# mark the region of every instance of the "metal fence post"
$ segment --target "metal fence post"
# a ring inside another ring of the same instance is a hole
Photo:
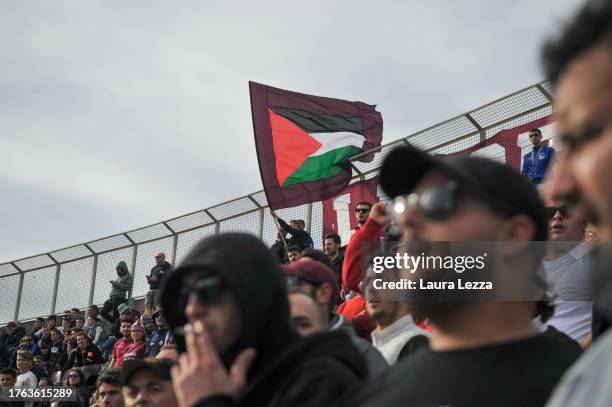
[[[18,318],[20,309],[20,305],[22,293],[24,278],[24,273],[13,261],[12,263],[13,267],[19,271],[20,275],[20,279],[19,283],[17,296],[15,308],[14,319],[16,321],[18,321]]]
[[[128,302],[132,297],[134,285],[136,281],[135,277],[136,275],[136,263],[137,259],[138,245],[131,239],[127,233],[124,233],[124,235],[132,245],[133,247],[133,252],[131,265],[132,273],[132,285],[129,291],[128,292]]]
[[[91,281],[90,286],[90,293],[88,303],[88,305],[92,305],[93,303],[94,294],[95,290],[95,284],[97,276],[98,256],[97,254],[94,254],[93,259],[93,265]]]
[[[262,208],[260,210],[259,222],[260,221],[259,225],[258,236],[260,240],[263,240],[264,226],[264,218],[265,210],[266,209]]]
[[[61,264],[57,263],[56,270],[56,272],[53,291],[51,304],[50,309],[50,314],[55,314],[55,310],[57,298],[57,294],[58,290],[61,268]]]

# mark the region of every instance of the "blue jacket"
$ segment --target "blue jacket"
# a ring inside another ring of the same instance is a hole
[[[532,160],[533,150],[524,156],[521,174],[528,177],[533,184],[538,184],[542,183],[545,176],[551,165],[554,160],[555,150],[551,147],[541,145],[537,151],[537,155],[534,166]]]

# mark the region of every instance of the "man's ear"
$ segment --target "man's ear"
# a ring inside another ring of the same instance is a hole
[[[329,283],[324,283],[318,287],[316,291],[316,302],[321,305],[330,303],[333,293],[333,289]]]
[[[515,257],[523,254],[525,250],[529,250],[530,243],[535,237],[536,230],[533,220],[526,215],[520,214],[511,217],[503,222],[497,237],[497,241],[506,243],[497,246],[500,255],[508,261],[514,261]]]
[[[536,231],[536,227],[532,219],[526,215],[522,214],[515,215],[503,222],[501,229],[498,235],[498,241],[531,241],[535,239]]]

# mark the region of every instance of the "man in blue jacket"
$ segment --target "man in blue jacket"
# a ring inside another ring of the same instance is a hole
[[[529,179],[533,184],[537,185],[542,183],[547,172],[551,166],[554,159],[555,151],[552,147],[549,147],[542,144],[542,132],[537,128],[529,130],[529,137],[533,147],[533,150],[524,156],[521,174]]]

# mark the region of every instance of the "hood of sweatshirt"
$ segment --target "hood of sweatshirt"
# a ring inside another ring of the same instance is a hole
[[[298,337],[290,327],[288,302],[285,281],[277,260],[265,245],[254,236],[240,233],[228,233],[205,238],[189,253],[181,264],[165,278],[162,284],[162,305],[169,325],[173,330],[186,324],[185,312],[176,305],[185,275],[196,273],[204,277],[210,275],[219,275],[224,279],[239,306],[243,324],[241,337],[222,358],[227,366],[231,365],[236,356],[249,346],[257,350],[257,356],[249,373],[255,373],[269,363],[291,342]],[[178,347],[182,348],[180,331],[176,331]]]

